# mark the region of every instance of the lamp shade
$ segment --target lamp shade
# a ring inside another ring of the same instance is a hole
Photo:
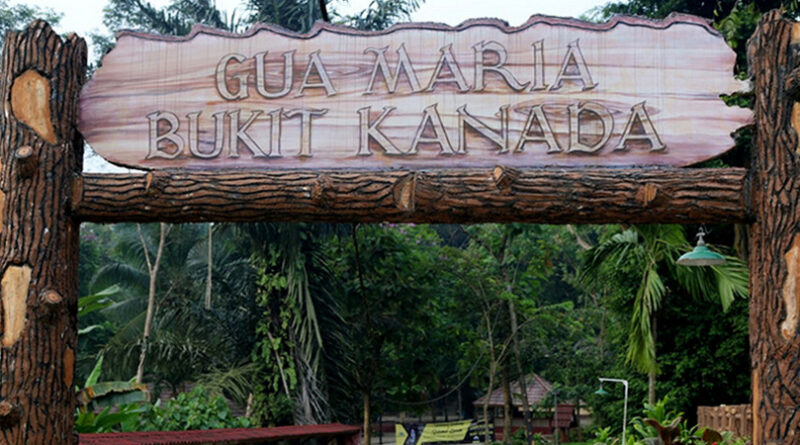
[[[705,266],[726,264],[725,258],[721,255],[709,249],[704,241],[705,231],[701,229],[697,235],[698,241],[696,246],[692,251],[681,256],[676,263],[682,266]]]
[[[608,395],[608,392],[603,389],[602,386],[598,389],[598,390],[594,392],[594,394],[602,396]]]
[[[712,251],[703,243],[698,243],[698,245],[690,252],[683,255],[677,260],[677,264],[683,266],[704,266],[725,264],[726,260],[722,255]]]

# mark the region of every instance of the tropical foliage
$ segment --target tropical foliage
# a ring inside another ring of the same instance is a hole
[[[153,404],[146,406],[141,415],[137,430],[152,431],[170,431],[216,429],[225,428],[245,428],[251,425],[250,421],[243,417],[236,417],[232,412],[225,399],[221,396],[212,397],[200,386],[195,386],[191,391],[182,393],[162,404],[160,400]]]
[[[682,413],[671,409],[669,396],[651,404],[646,402],[642,411],[642,416],[635,416],[630,420],[625,437],[625,443],[636,445],[655,442],[667,445],[744,445],[748,443],[747,438],[734,437],[732,433],[728,431],[719,432],[712,429],[695,426],[689,426]],[[614,435],[609,428],[602,428],[597,430],[594,445],[614,445],[621,442],[621,438]]]
[[[7,31],[22,28],[28,25],[32,20],[36,18],[45,20],[52,25],[58,24],[62,15],[55,12],[49,8],[41,8],[37,6],[32,6],[24,4],[17,4],[9,5],[7,0],[0,0],[0,35],[4,36]],[[2,46],[4,42],[0,39],[0,50],[2,50]]]
[[[633,404],[651,398],[645,415],[630,422],[630,442],[658,436],[658,427],[685,425],[670,411],[685,412],[688,426],[698,404],[742,403],[749,399],[749,374],[747,336],[746,268],[740,258],[743,229],[712,225],[710,242],[729,259],[726,267],[687,269],[675,265],[675,258],[691,248],[696,227],[666,226],[535,226],[522,224],[465,226],[275,224],[229,225],[86,225],[82,227],[79,310],[81,327],[77,375],[95,393],[124,397],[105,407],[99,399],[82,404],[75,417],[79,431],[182,429],[326,422],[362,423],[367,426],[388,413],[454,415],[490,419],[489,406],[473,407],[472,402],[479,396],[536,373],[559,385],[561,398],[587,403],[596,416],[605,444],[617,440],[622,398],[604,399],[593,394],[599,375],[629,379]],[[112,29],[131,27],[164,34],[184,35],[197,23],[241,32],[256,21],[267,21],[305,33],[324,13],[316,0],[247,1],[234,13],[223,15],[210,0],[174,0],[164,9],[139,0],[110,0],[104,21]],[[675,10],[717,17],[717,25],[738,51],[766,2],[702,2],[634,1],[610,4],[593,12],[598,19],[620,11],[662,17]],[[333,20],[364,29],[381,29],[407,17],[418,5],[418,1],[373,0],[367,10],[349,17],[336,13],[336,2],[327,3]],[[139,371],[148,391],[169,401],[152,404],[136,400],[144,389],[130,382]],[[702,431],[681,426],[682,439],[702,440]],[[247,420],[233,415],[230,405],[247,413]],[[655,404],[654,393],[669,397]],[[534,436],[522,432],[528,444]],[[108,36],[97,37],[111,46]]]
[[[624,268],[628,274],[639,281],[630,298],[631,318],[627,342],[626,361],[642,372],[648,373],[650,379],[649,401],[655,404],[655,375],[658,371],[656,356],[656,314],[664,304],[670,289],[680,289],[704,304],[717,299],[725,312],[737,296],[746,296],[748,291],[748,277],[746,265],[737,257],[727,256],[725,265],[704,267],[680,267],[675,262],[679,255],[691,247],[685,236],[684,228],[676,225],[639,225],[614,233],[587,252],[587,259],[580,276],[581,282],[590,290],[603,292],[602,288],[594,286],[598,275],[614,273],[616,268]]]
[[[214,227],[212,307],[205,308],[208,225],[176,225],[168,235],[158,284],[150,352],[144,379],[156,394],[166,391],[175,395],[200,382],[212,397],[222,396],[241,407],[248,406],[252,424],[276,425],[306,421],[356,423],[389,412],[428,412],[461,398],[465,410],[479,393],[535,372],[562,385],[564,397],[587,400],[603,418],[616,418],[617,401],[598,400],[592,393],[598,375],[617,375],[631,379],[633,401],[646,395],[646,381],[624,365],[634,302],[650,254],[643,236],[684,233],[681,227],[555,227],[522,225],[438,226],[392,225],[349,226],[262,225]],[[652,315],[658,320],[659,334],[654,339],[662,372],[657,388],[675,398],[675,407],[690,413],[710,390],[718,403],[737,403],[748,397],[746,301],[732,297],[728,313],[702,302],[713,302],[737,287],[718,278],[720,271],[700,270],[701,278],[671,265],[675,257],[691,246],[682,234],[673,246],[659,254],[655,270],[669,292],[662,295],[665,302]],[[81,308],[96,308],[82,316],[81,363],[104,357],[103,371],[109,378],[126,380],[135,375],[147,296],[142,246],[155,247],[160,229],[143,225],[144,245],[133,225],[104,226],[84,226],[82,249],[87,257],[102,256],[86,288],[96,293],[82,299]],[[619,243],[626,248],[602,264],[593,262],[598,252],[613,252],[606,243]],[[685,353],[692,343],[701,343],[709,357]],[[727,376],[727,383],[712,377],[715,371]],[[95,243],[113,246],[104,253]],[[593,266],[599,269],[587,279]]]

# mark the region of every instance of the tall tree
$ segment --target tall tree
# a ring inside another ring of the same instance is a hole
[[[312,267],[321,264],[315,256],[313,237],[303,232],[309,226],[269,225],[252,225],[248,230],[259,259],[262,274],[283,282],[279,286],[269,285],[262,289],[262,303],[275,300],[266,297],[271,293],[282,292],[282,301],[296,309],[291,316],[291,329],[282,331],[288,338],[267,338],[269,345],[281,343],[291,346],[289,355],[297,373],[298,388],[294,395],[296,403],[295,421],[302,423],[321,421],[328,419],[320,362],[323,341],[318,321],[318,306],[325,305],[324,293],[315,291],[313,281],[321,278],[310,275]],[[173,0],[168,7],[158,8],[140,0],[111,0],[105,11],[104,23],[111,29],[132,28],[163,34],[176,35],[187,34],[193,25],[200,23],[237,32],[258,21],[270,22],[298,32],[308,31],[315,21],[326,16],[326,2],[319,0],[287,0],[247,1],[244,5],[248,15],[237,17],[234,13],[227,17],[219,11],[212,0]],[[385,0],[374,0],[370,6],[378,12],[366,12],[350,17],[340,17],[340,21],[366,29],[380,29],[408,16],[418,5],[418,0],[389,1]],[[261,329],[265,335],[274,335],[267,322]],[[270,345],[264,358],[271,357],[275,349]],[[332,306],[328,304],[325,313],[333,313]]]
[[[0,0],[0,35],[4,35],[8,31],[25,27],[33,20],[37,18],[45,20],[52,26],[57,26],[62,18],[62,14],[56,12],[49,8],[42,8],[25,4],[20,4],[8,5],[8,0]],[[0,41],[0,50],[2,50],[3,41]]]
[[[342,315],[346,328],[337,348],[344,353],[332,371],[338,376],[342,389],[351,394],[352,403],[361,406],[360,420],[365,423],[365,438],[376,412],[386,407],[405,411],[428,407],[441,395],[448,392],[452,374],[458,373],[454,366],[442,365],[446,361],[453,364],[459,357],[459,338],[468,332],[453,326],[453,319],[446,313],[458,304],[462,289],[450,287],[437,271],[437,265],[443,261],[439,238],[430,227],[392,224],[363,226],[332,239],[327,245],[327,254],[334,274],[340,283],[334,287],[335,296],[342,304]]]
[[[284,396],[294,401],[293,422],[302,424],[327,422],[330,418],[323,366],[324,336],[336,335],[335,324],[338,314],[327,285],[331,279],[326,260],[322,254],[320,242],[329,227],[322,225],[296,224],[250,224],[238,226],[234,230],[249,239],[254,263],[259,275],[258,299],[263,318],[258,328],[261,339],[254,356],[264,368],[261,374],[274,383],[262,386],[265,393],[256,395],[260,420],[266,423],[281,423],[280,414],[269,400],[270,396]],[[321,328],[327,322],[329,330]]]
[[[381,30],[386,28],[397,22],[410,20],[410,16],[419,6],[423,0],[371,0],[368,7],[360,12],[349,16],[342,17],[342,21],[349,26],[360,29],[367,30]]]
[[[168,6],[161,8],[155,7],[151,3],[138,0],[109,0],[108,4],[104,9],[104,16],[103,23],[111,30],[130,28],[167,35],[184,35],[189,33],[192,27],[197,24],[202,24],[231,31],[239,31],[244,22],[237,20],[234,13],[228,18],[218,8],[213,0],[173,0]]]
[[[656,0],[631,0],[629,1],[615,1],[607,3],[594,9],[592,13],[601,18],[607,18],[617,14],[626,14],[639,15],[654,18],[663,18],[674,12],[691,14],[712,19],[726,17],[738,7],[751,4],[761,12],[783,7],[789,11],[797,11],[797,0]]]
[[[648,401],[655,404],[655,381],[658,368],[656,357],[656,316],[668,294],[667,280],[672,281],[697,300],[706,301],[717,299],[726,311],[736,296],[746,296],[748,291],[748,277],[746,265],[738,258],[728,256],[726,265],[702,267],[680,267],[675,262],[679,255],[690,248],[682,226],[674,225],[637,225],[614,233],[602,242],[588,251],[580,278],[590,290],[600,276],[615,273],[615,267],[624,264],[630,265],[638,282],[633,293],[628,334],[626,360],[640,371],[648,374]]]
[[[152,321],[155,310],[155,305],[156,287],[158,275],[164,248],[171,225],[160,223],[159,227],[160,233],[156,250],[155,255],[152,260],[149,253],[150,249],[148,246],[141,229],[141,225],[137,224],[137,230],[142,246],[142,251],[144,254],[149,278],[147,307],[145,321],[142,336],[140,356],[136,374],[136,383],[142,383],[150,333],[152,325]]]
[[[143,379],[157,384],[164,383],[176,389],[186,380],[211,371],[221,371],[238,365],[242,358],[248,357],[252,346],[252,332],[243,332],[241,327],[254,325],[251,300],[252,277],[246,252],[224,233],[215,237],[216,247],[212,261],[215,279],[212,287],[213,293],[222,296],[212,312],[203,308],[202,297],[205,290],[208,263],[207,250],[207,225],[174,225],[162,245],[160,225],[122,225],[112,226],[107,261],[95,271],[86,292],[96,292],[113,284],[119,284],[123,290],[110,298],[115,304],[98,312],[102,319],[93,321],[107,326],[111,335],[105,347],[104,374],[114,378],[127,378],[138,371],[138,364],[149,305],[151,317]],[[150,280],[160,244],[162,252],[155,281]],[[147,304],[153,295],[152,305]]]

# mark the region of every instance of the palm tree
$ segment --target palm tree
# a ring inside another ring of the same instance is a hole
[[[329,422],[330,414],[324,368],[324,353],[329,337],[336,334],[339,317],[337,306],[328,289],[331,275],[322,251],[321,240],[332,232],[333,226],[318,224],[272,224],[262,223],[230,226],[239,238],[243,238],[250,247],[250,256],[262,275],[261,280],[268,275],[277,279],[280,285],[262,285],[260,292],[263,296],[261,300],[270,302],[264,309],[260,331],[269,343],[281,344],[291,363],[284,363],[277,350],[273,351],[275,355],[262,358],[275,363],[281,376],[282,393],[294,401],[294,422],[300,424]],[[283,377],[289,368],[296,377],[296,388]],[[281,316],[288,316],[288,320],[280,320]],[[284,321],[290,322],[284,328]]]
[[[655,403],[655,377],[658,372],[656,346],[656,316],[670,290],[666,283],[674,281],[681,289],[699,301],[718,300],[725,311],[736,296],[746,297],[748,293],[748,270],[744,262],[737,258],[728,256],[725,265],[702,267],[682,267],[676,265],[677,256],[691,248],[681,225],[636,225],[620,230],[588,251],[578,280],[588,287],[596,286],[602,275],[618,273],[621,266],[631,268],[638,282],[633,296],[632,309],[627,341],[626,362],[641,372],[648,374],[648,399],[651,404]]]
[[[212,371],[222,375],[248,357],[252,348],[251,330],[244,339],[240,330],[231,327],[253,326],[252,284],[254,280],[246,253],[228,237],[218,235],[211,264],[215,279],[212,288],[219,301],[212,310],[205,309],[202,300],[206,289],[208,269],[207,225],[174,225],[168,239],[161,225],[119,225],[113,227],[114,241],[108,262],[97,270],[89,286],[91,292],[117,283],[123,289],[113,296],[114,304],[99,312],[115,327],[114,334],[106,344],[106,369],[116,378],[128,378],[135,368],[142,379],[146,372],[154,383],[164,383],[176,390],[184,381]],[[160,258],[156,280],[152,279],[155,258]],[[146,351],[147,366],[134,351]],[[142,341],[146,331],[148,340]]]
[[[335,304],[323,287],[326,281],[325,266],[315,235],[307,235],[309,226],[294,225],[258,224],[243,228],[251,240],[251,252],[264,258],[277,259],[277,271],[286,281],[285,293],[281,296],[286,304],[294,309],[290,328],[284,341],[292,345],[291,354],[296,368],[299,386],[295,396],[298,410],[294,421],[302,423],[325,421],[328,417],[327,399],[324,388],[324,374],[321,370],[321,359],[324,354],[323,332],[333,334],[332,330],[320,328],[326,321],[337,319]],[[193,25],[200,23],[232,31],[241,31],[245,26],[259,21],[270,22],[298,32],[308,31],[317,19],[327,19],[326,0],[246,0],[244,6],[249,15],[236,18],[235,13],[227,17],[218,10],[213,0],[173,0],[167,8],[157,8],[141,0],[111,0],[105,11],[104,23],[111,29],[130,27],[161,34],[176,35],[187,34]],[[343,22],[362,29],[382,29],[397,21],[408,18],[410,13],[418,7],[419,0],[372,0],[368,9],[358,15],[340,18]],[[139,266],[148,263],[139,259]],[[139,273],[138,277],[141,282],[144,274]]]

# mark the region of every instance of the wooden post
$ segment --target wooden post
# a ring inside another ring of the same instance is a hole
[[[80,174],[82,159],[82,140],[76,130],[78,97],[86,72],[86,43],[72,34],[64,40],[43,21],[34,21],[25,31],[8,33],[5,38],[0,84],[3,112],[0,116],[0,220],[0,331],[2,338],[0,349],[0,444],[33,444],[74,443],[74,366],[77,342],[77,281],[79,225],[70,215],[69,202],[74,176]]]
[[[752,367],[753,445],[787,445],[800,443],[800,385],[797,380],[800,369],[800,336],[798,330],[798,312],[800,308],[800,157],[798,133],[800,122],[800,104],[796,103],[797,69],[800,59],[797,45],[800,38],[799,25],[782,18],[780,12],[774,11],[764,15],[748,45],[748,55],[751,73],[755,80],[755,120],[757,128],[751,163],[752,209],[756,222],[751,225],[750,264],[750,340]]]

